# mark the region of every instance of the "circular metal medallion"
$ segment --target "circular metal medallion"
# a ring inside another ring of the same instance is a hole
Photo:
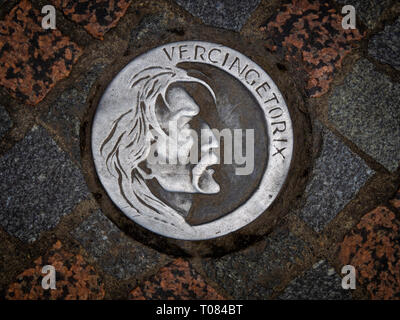
[[[269,75],[258,65],[236,50],[214,43],[198,41],[185,41],[172,43],[155,48],[134,59],[114,78],[105,91],[97,108],[92,127],[92,151],[96,170],[102,184],[109,196],[125,215],[135,222],[154,232],[167,237],[185,240],[206,240],[226,235],[249,224],[266,211],[278,195],[287,177],[293,153],[293,130],[288,108],[281,93]]]

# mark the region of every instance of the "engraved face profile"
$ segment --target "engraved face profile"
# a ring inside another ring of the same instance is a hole
[[[151,176],[157,179],[162,188],[170,192],[214,194],[220,192],[220,187],[213,177],[214,170],[208,167],[218,163],[218,157],[212,150],[219,147],[219,143],[213,134],[210,135],[211,139],[201,142],[201,157],[197,164],[192,164],[185,161],[189,156],[194,147],[196,142],[193,136],[189,134],[188,130],[192,129],[192,123],[195,119],[200,125],[201,129],[211,129],[207,123],[195,118],[199,117],[200,107],[181,85],[167,88],[165,99],[156,104],[156,119],[162,130],[154,143],[155,147],[154,149],[157,154],[164,156],[166,161],[146,161],[147,167],[151,172]],[[177,155],[175,164],[171,163],[169,158],[175,154]]]
[[[97,173],[104,188],[113,201],[130,219],[152,231],[168,237],[187,240],[210,239],[230,233],[246,225],[266,210],[275,198],[284,182],[290,165],[293,135],[290,118],[284,99],[270,77],[256,64],[238,52],[223,46],[205,42],[190,41],[171,44],[151,50],[133,60],[112,81],[104,93],[97,108],[92,129],[92,151]]]
[[[160,199],[155,197],[146,184],[146,180],[155,179],[163,190],[174,193],[194,193],[213,194],[219,192],[220,187],[213,177],[213,169],[207,168],[217,163],[218,157],[212,150],[220,146],[211,132],[211,138],[201,144],[201,152],[199,162],[193,165],[187,161],[191,150],[195,147],[195,140],[190,133],[192,121],[199,116],[200,107],[184,88],[179,83],[189,82],[196,83],[205,87],[214,99],[214,94],[211,88],[199,79],[188,76],[185,70],[177,68],[150,67],[133,76],[131,80],[131,90],[135,93],[130,111],[117,115],[113,125],[100,147],[100,153],[104,159],[107,169],[118,181],[121,194],[125,197],[128,203],[134,207],[146,206],[148,216],[157,219],[166,211],[174,212],[173,217],[180,219],[176,213],[185,216],[191,205],[188,201],[178,210],[173,209]],[[209,125],[204,121],[196,119],[202,129],[210,129]],[[169,202],[176,202],[176,196],[168,196]],[[173,223],[170,216],[169,224]]]

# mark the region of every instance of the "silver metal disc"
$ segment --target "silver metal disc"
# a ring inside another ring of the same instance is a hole
[[[278,195],[287,177],[293,153],[293,130],[288,108],[281,93],[274,82],[262,68],[238,51],[218,44],[199,41],[185,41],[167,44],[153,49],[137,57],[118,73],[104,92],[96,111],[92,128],[92,150],[96,171],[104,188],[112,200],[126,216],[143,227],[163,236],[185,240],[202,240],[216,238],[233,232],[249,224],[266,211]],[[203,139],[203,132],[212,134]],[[185,130],[190,133],[185,136],[181,135]],[[198,146],[197,153],[193,151]]]

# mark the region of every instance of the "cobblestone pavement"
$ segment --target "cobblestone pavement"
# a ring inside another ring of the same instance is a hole
[[[290,0],[197,1],[185,0],[78,0],[9,0],[0,3],[0,299],[346,299],[400,299],[400,17],[400,2],[388,0]],[[93,175],[82,162],[88,124],[87,111],[97,89],[115,62],[163,43],[193,39],[198,34],[212,42],[214,30],[233,43],[237,39],[257,44],[261,53],[272,54],[284,79],[292,79],[300,89],[305,108],[301,110],[310,120],[311,165],[305,170],[303,191],[290,206],[272,231],[239,250],[207,257],[175,256],[127,236],[103,211],[108,209],[99,195],[88,186],[88,176]],[[57,273],[57,290],[43,290],[41,267],[47,264],[55,266]],[[41,9],[47,3],[56,7],[57,30],[41,28]],[[341,7],[347,3],[356,7],[357,29],[343,30]],[[343,265],[353,265],[356,270],[356,290],[343,290],[341,284]]]

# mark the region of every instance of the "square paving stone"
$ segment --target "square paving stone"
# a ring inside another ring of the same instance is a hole
[[[58,300],[62,299],[69,300],[94,300],[103,299],[105,294],[104,285],[100,277],[92,266],[87,263],[81,255],[75,255],[65,250],[61,242],[57,241],[45,256],[41,256],[34,261],[34,267],[27,269],[17,276],[16,281],[9,286],[6,296],[7,300]],[[54,267],[56,272],[56,289],[44,290],[41,283],[43,278],[42,268],[46,265],[50,265]]]
[[[0,159],[0,224],[6,231],[24,241],[33,242],[38,238],[41,232],[54,228],[59,222],[61,217],[69,213],[81,201],[89,197],[89,193],[84,178],[79,170],[68,157],[56,144],[43,127],[34,127],[23,140],[18,143]]]
[[[87,97],[92,86],[95,81],[101,73],[106,65],[102,63],[97,63],[90,69],[74,84],[63,92],[51,106],[49,112],[41,117],[44,122],[54,130],[60,133],[65,142],[65,144],[71,153],[75,161],[79,164],[81,159],[80,152],[80,131],[81,119],[86,109],[86,103]]]
[[[370,295],[373,300],[400,300],[400,221],[397,215],[386,207],[378,207],[364,216],[359,223],[344,239],[340,246],[338,257],[340,262],[344,265],[351,265],[355,267],[356,273],[357,285],[363,285]]]
[[[103,39],[104,34],[112,28],[116,26],[121,18],[124,16],[132,0],[113,0],[115,1],[104,0],[51,0],[64,14],[69,19],[80,25],[86,29],[86,31],[94,37],[99,39]]]
[[[6,132],[12,127],[13,123],[8,113],[5,108],[1,105],[0,106],[0,140]]]
[[[341,285],[342,279],[326,261],[321,260],[303,275],[293,280],[285,289],[282,295],[279,296],[278,299],[287,300],[351,300],[351,295],[349,290],[344,290]]]
[[[132,240],[121,231],[98,209],[90,215],[84,222],[72,232],[73,237],[82,244],[82,245],[96,260],[105,271],[110,274],[119,279],[127,279],[133,277],[139,277],[144,273],[157,266],[160,261],[161,256],[158,252]]]
[[[368,50],[369,55],[370,55],[379,61],[379,62],[391,65],[394,69],[400,70],[400,18],[398,18],[393,25],[387,25],[383,31],[372,37],[369,43]]]
[[[341,68],[343,59],[355,48],[359,46],[359,41],[365,36],[356,29],[344,30],[341,25],[342,17],[328,0],[317,1],[309,0],[293,0],[282,5],[278,12],[271,17],[261,29],[265,34],[266,46],[270,51],[278,53],[297,68],[299,73],[309,75],[304,88],[311,97],[318,97],[327,93],[337,71]]]
[[[357,193],[374,171],[369,168],[362,159],[355,154],[336,137],[331,131],[324,127],[321,123],[317,122],[314,128],[317,134],[322,136],[322,141],[321,150],[319,156],[315,161],[311,177],[307,185],[303,196],[305,200],[304,205],[294,212],[316,231],[319,232],[336,216]]]
[[[361,20],[368,28],[373,29],[376,25],[384,9],[388,7],[392,2],[391,0],[337,0],[338,3],[345,5],[351,5],[355,7],[356,11],[356,16],[361,19]]]
[[[361,59],[355,64],[352,71],[346,78],[343,84],[335,88],[332,95],[329,99],[329,121],[333,123],[339,131],[358,146],[362,150],[384,166],[390,171],[395,171],[399,165],[400,159],[400,84],[392,82],[389,77],[377,71],[372,63],[365,59]]]
[[[67,37],[62,35],[60,31],[48,29],[48,30],[43,29],[41,25],[41,13],[37,10],[33,8],[30,2],[26,0],[22,0],[11,11],[6,17],[4,21],[0,21],[0,84],[7,88],[13,96],[21,99],[29,104],[34,105],[41,101],[51,89],[60,80],[68,76],[71,71],[73,65],[81,54],[81,49]]]
[[[205,259],[203,262],[203,267],[208,277],[219,284],[230,295],[235,299],[267,299],[273,292],[273,288],[279,285],[286,271],[293,265],[304,261],[310,252],[306,244],[302,241],[286,230],[277,230],[261,242],[247,249],[215,259]]]
[[[218,1],[208,0],[201,1],[193,0],[175,0],[177,3],[188,11],[193,15],[200,18],[205,24],[212,26],[236,31],[240,31],[253,11],[255,10],[260,2],[260,0],[246,0],[242,1],[230,0],[216,0]]]
[[[170,32],[173,30],[177,31],[182,30],[182,26],[186,25],[187,21],[183,17],[172,14],[168,11],[163,11],[152,14],[145,15],[137,26],[133,28],[130,33],[129,42],[129,48],[131,49],[137,45],[141,41],[146,42],[150,38],[157,38],[162,37],[162,34]]]
[[[159,270],[156,275],[145,281],[130,293],[129,298],[133,300],[220,300],[225,298],[217,293],[215,289],[206,283],[206,281],[197,273],[189,262],[180,258],[179,258]]]

